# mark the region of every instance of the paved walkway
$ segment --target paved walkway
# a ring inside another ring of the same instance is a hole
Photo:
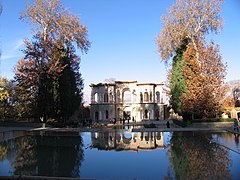
[[[224,131],[226,130],[233,133],[240,133],[238,132],[234,132],[232,127],[232,123],[197,123],[191,124],[186,127],[181,127],[174,124],[173,124],[172,120],[160,120],[158,121],[151,121],[135,122],[131,122],[128,124],[123,125],[121,124],[96,124],[99,125],[94,128],[83,127],[77,128],[61,128],[41,127],[37,127],[39,128],[33,127],[0,127],[0,132],[13,131],[50,131],[55,132],[53,131],[66,132],[79,132],[98,131],[116,129],[125,129],[125,125],[126,126],[132,127],[130,128],[133,132],[154,131]],[[144,125],[148,125],[153,124],[151,123],[155,124],[156,128],[144,128]],[[170,128],[167,128],[166,123],[168,121],[170,122]]]

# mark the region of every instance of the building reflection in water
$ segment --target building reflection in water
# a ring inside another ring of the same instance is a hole
[[[91,134],[91,138],[92,142],[91,147],[96,148],[103,150],[130,150],[137,151],[143,149],[148,149],[165,148],[164,143],[163,132],[133,132],[129,133],[122,131],[106,131],[102,132],[92,132]]]

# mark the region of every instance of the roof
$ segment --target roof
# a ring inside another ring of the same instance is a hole
[[[117,81],[109,83],[104,83],[92,84],[88,85],[91,87],[104,86],[115,86],[117,84],[136,84],[137,86],[150,85],[156,86],[159,85],[164,85],[164,84],[163,82],[157,83],[148,83],[150,82],[144,83],[137,83],[137,81],[135,80],[131,81]]]

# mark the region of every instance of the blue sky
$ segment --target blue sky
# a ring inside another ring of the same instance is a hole
[[[140,82],[162,82],[166,81],[166,66],[161,60],[157,50],[157,46],[155,42],[155,37],[160,33],[162,26],[160,18],[162,14],[166,13],[166,9],[170,7],[174,0],[61,0],[65,7],[69,8],[72,13],[79,15],[82,23],[88,27],[88,37],[92,44],[87,54],[78,53],[81,57],[81,71],[85,85],[84,91],[86,96],[84,100],[89,101],[89,84],[102,82],[108,78],[114,78],[117,80],[136,80]],[[10,79],[14,77],[13,68],[16,63],[23,55],[21,51],[24,47],[22,42],[23,38],[32,38],[31,26],[24,21],[19,20],[19,12],[25,11],[25,4],[31,0],[2,0],[3,12],[0,18],[0,47],[2,52],[0,68],[1,75]],[[224,0],[222,11],[222,15],[224,18],[224,29],[219,35],[209,35],[208,38],[212,38],[216,43],[220,45],[220,49],[224,62],[227,62],[228,66],[226,81],[235,80],[240,79],[240,60],[239,56],[240,48],[240,0]]]

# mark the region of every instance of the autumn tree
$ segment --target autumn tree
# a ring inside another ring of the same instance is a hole
[[[188,88],[186,92],[183,96],[183,111],[195,115],[200,118],[205,117],[216,117],[216,114],[219,113],[220,107],[222,106],[221,103],[224,96],[224,89],[222,88],[224,80],[226,73],[226,65],[223,63],[222,58],[219,52],[219,47],[212,42],[211,41],[210,45],[204,45],[207,43],[202,43],[198,45],[199,52],[199,59],[201,67],[198,66],[199,63],[194,55],[195,50],[193,46],[189,45],[184,55],[185,62],[184,65],[184,77]]]
[[[187,0],[177,0],[176,3],[171,6],[166,15],[161,16],[164,26],[160,34],[157,38],[158,50],[163,61],[168,61],[173,55],[172,69],[170,77],[171,98],[171,102],[174,108],[175,112],[181,113],[184,107],[188,105],[188,113],[193,113],[196,106],[199,107],[199,103],[198,99],[203,94],[198,91],[203,83],[204,77],[202,69],[207,67],[202,65],[203,61],[203,56],[199,53],[202,53],[202,49],[199,49],[199,45],[203,42],[206,43],[205,36],[211,32],[216,33],[221,30],[223,22],[220,15],[222,0],[195,0],[191,1]],[[189,93],[187,94],[190,104],[183,102],[183,97],[181,96],[185,93],[183,87],[184,82],[186,83],[185,90]],[[188,79],[196,85],[191,87]],[[186,47],[180,51],[181,47],[185,43]],[[217,79],[211,78],[212,81]],[[214,82],[209,83],[214,85]],[[185,113],[186,109],[184,109]]]
[[[59,94],[67,87],[63,86],[69,82],[69,78],[63,78],[69,70],[72,72],[71,81],[74,81],[74,87],[71,94],[75,96],[75,99],[81,100],[81,98],[76,98],[76,96],[81,97],[83,85],[80,72],[79,73],[80,57],[76,55],[75,46],[84,52],[88,50],[90,44],[87,38],[87,28],[79,22],[79,17],[72,14],[63,7],[59,0],[35,0],[33,4],[27,6],[26,12],[22,13],[20,18],[34,25],[34,30],[35,34],[32,41],[28,40],[24,40],[26,47],[25,54],[25,58],[19,61],[16,67],[15,74],[16,72],[16,80],[18,83],[18,87],[24,93],[24,89],[32,92],[26,93],[32,98],[31,103],[34,103],[36,107],[34,111],[36,117],[43,116],[43,117],[52,116],[59,110],[56,102],[59,101]],[[66,95],[71,99],[68,92]],[[75,106],[72,110],[76,110]],[[66,106],[65,106],[65,108],[71,108]],[[61,98],[62,101],[65,98]],[[71,113],[67,115],[70,116]]]
[[[185,39],[189,39],[189,41],[193,46],[196,52],[196,57],[198,61],[199,55],[197,44],[200,40],[205,38],[205,35],[211,32],[217,33],[222,29],[223,21],[220,15],[221,10],[222,0],[176,0],[176,3],[171,6],[166,15],[162,15],[163,26],[164,26],[160,34],[157,38],[158,50],[163,61],[168,61],[172,55],[176,54],[176,51]]]
[[[14,88],[15,90],[15,85],[13,81],[6,78],[0,76],[0,119],[4,120],[10,118],[14,118],[15,114],[14,108],[15,100],[15,93]]]
[[[6,113],[7,100],[9,96],[9,94],[7,90],[7,79],[2,77],[0,77],[0,117],[1,119],[5,119]]]

